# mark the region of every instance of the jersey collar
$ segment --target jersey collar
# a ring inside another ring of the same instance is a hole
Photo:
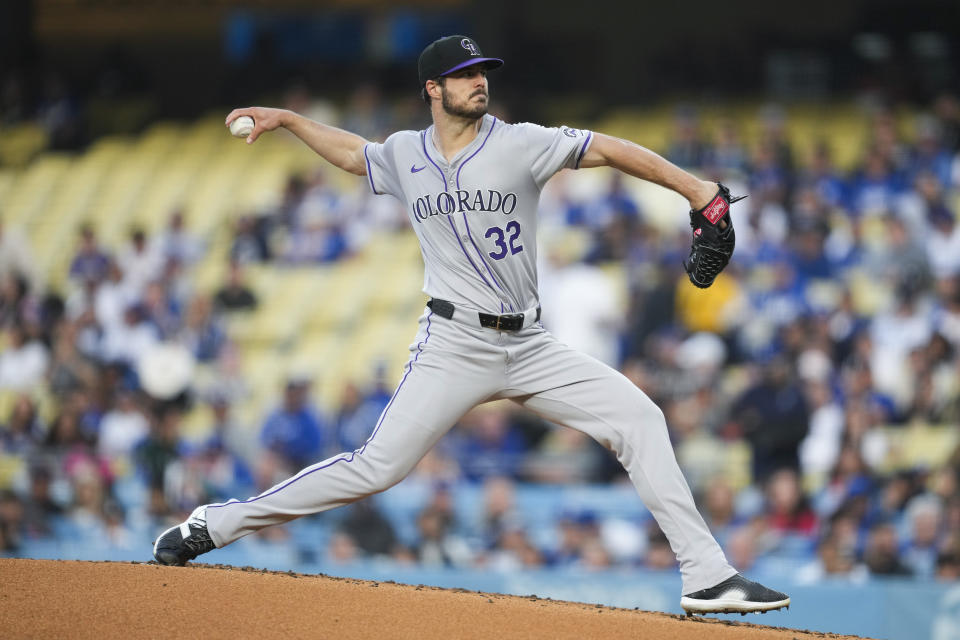
[[[452,161],[448,163],[443,155],[435,145],[433,141],[434,126],[430,125],[425,131],[425,138],[429,153],[437,164],[449,168],[457,166],[465,157],[468,157],[483,144],[492,125],[495,118],[488,113],[484,115],[481,121],[481,125],[475,138],[454,157]]]

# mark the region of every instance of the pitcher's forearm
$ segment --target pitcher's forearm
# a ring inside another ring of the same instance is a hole
[[[716,195],[717,187],[715,183],[704,181],[675,165],[654,152],[630,141],[598,133],[580,165],[581,167],[600,166],[610,166],[638,178],[649,181],[674,191],[687,199],[693,209],[698,209],[705,205]]]
[[[286,112],[282,119],[282,125],[296,136],[319,155],[332,164],[344,170],[357,175],[366,175],[366,167],[363,157],[363,148],[369,142],[359,135],[331,126],[316,122],[293,112]]]

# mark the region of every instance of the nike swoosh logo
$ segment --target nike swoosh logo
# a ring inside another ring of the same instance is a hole
[[[424,169],[426,165],[422,166],[423,167],[418,168],[414,165],[412,165],[410,169],[411,173],[416,173],[423,170]]]

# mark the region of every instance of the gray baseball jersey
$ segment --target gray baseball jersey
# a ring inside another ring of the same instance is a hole
[[[564,127],[553,129],[530,124],[510,125],[485,115],[477,137],[448,164],[432,144],[432,130],[399,132],[382,143],[364,147],[369,183],[374,192],[394,195],[405,204],[420,242],[426,271],[424,289],[428,295],[473,310],[473,314],[440,315],[425,309],[401,381],[363,446],[316,463],[258,496],[206,506],[204,513],[211,539],[219,548],[261,528],[340,506],[384,490],[403,479],[431,447],[472,407],[494,399],[509,399],[555,423],[583,431],[614,452],[669,541],[680,563],[684,594],[708,588],[735,574],[700,516],[674,456],[663,413],[642,391],[616,370],[561,343],[526,315],[522,329],[510,332],[480,327],[477,313],[526,312],[538,306],[536,266],[536,211],[541,188],[551,176],[564,167],[577,168],[591,142],[592,133]]]
[[[433,126],[422,132],[404,131],[393,134],[382,144],[370,143],[365,148],[369,184],[374,193],[393,195],[406,205],[408,215],[419,239],[425,267],[424,292],[430,296],[489,313],[521,311],[538,306],[536,255],[537,207],[541,189],[550,177],[563,168],[577,168],[591,141],[592,132],[565,127],[549,128],[529,123],[509,124],[487,114],[483,119],[477,137],[448,163],[433,143]]]

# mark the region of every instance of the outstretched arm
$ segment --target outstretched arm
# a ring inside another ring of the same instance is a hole
[[[580,163],[580,168],[603,166],[610,166],[638,178],[649,181],[672,190],[686,198],[693,210],[698,210],[708,204],[717,195],[718,187],[716,183],[701,180],[655,153],[647,149],[629,141],[594,132],[594,139]]]
[[[282,127],[289,130],[318,154],[335,166],[351,173],[362,176],[367,174],[363,150],[368,141],[361,136],[330,126],[319,123],[288,110],[259,107],[234,109],[226,118],[226,126],[240,116],[251,116],[256,126],[246,140],[248,144],[253,143],[262,133]]]

